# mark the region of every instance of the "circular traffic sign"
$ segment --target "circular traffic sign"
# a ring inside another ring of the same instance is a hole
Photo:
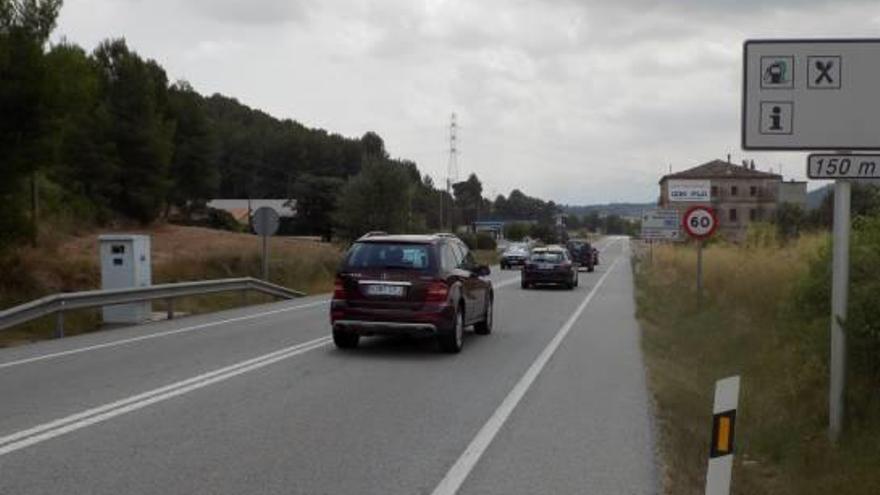
[[[266,236],[271,236],[275,234],[279,227],[279,214],[271,207],[265,206],[259,208],[253,213],[252,224],[254,231],[257,235]]]
[[[694,206],[687,210],[682,218],[683,227],[690,236],[697,239],[704,239],[710,237],[714,233],[718,226],[718,221],[713,209],[705,206]]]

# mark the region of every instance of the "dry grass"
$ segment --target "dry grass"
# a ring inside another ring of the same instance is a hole
[[[495,250],[474,250],[473,253],[477,263],[482,264],[489,266],[497,265],[499,263],[500,257],[499,253]]]
[[[121,233],[147,234],[151,235],[153,283],[163,283],[248,276],[258,277],[261,272],[259,239],[251,235],[193,227],[163,225],[148,229],[138,228],[117,230]],[[4,276],[0,284],[0,309],[53,293],[100,288],[100,268],[98,262],[98,235],[112,231],[66,233],[62,231],[44,236],[39,249],[21,248],[0,262]],[[332,289],[333,275],[342,255],[341,249],[333,245],[304,240],[277,237],[270,240],[270,282],[312,294],[327,292]],[[195,313],[269,301],[268,296],[250,295],[244,302],[239,295],[217,295],[208,297],[188,298],[175,302],[175,309],[182,312]],[[40,321],[0,333],[0,346],[47,338],[53,334],[52,322]],[[70,316],[66,322],[68,334],[90,331],[98,326],[97,311],[83,311]],[[161,311],[164,306],[156,302],[154,310]]]
[[[808,261],[826,241],[823,236],[808,236],[782,248],[774,242],[759,241],[747,246],[713,245],[704,250],[705,296],[702,308],[695,304],[695,248],[686,246],[654,247],[652,263],[643,257],[637,264],[639,316],[643,327],[643,345],[660,426],[660,441],[665,463],[666,494],[702,494],[710,433],[710,416],[714,380],[735,374],[742,375],[742,392],[737,429],[738,453],[736,457],[733,494],[880,494],[879,428],[850,432],[837,448],[826,441],[827,407],[827,324],[799,320],[791,302],[792,291],[806,270]]]

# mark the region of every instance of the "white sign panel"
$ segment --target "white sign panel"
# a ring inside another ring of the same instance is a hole
[[[808,177],[812,179],[850,179],[863,180],[880,179],[880,155],[876,154],[811,154],[808,158]]]
[[[678,211],[674,209],[659,209],[647,211],[642,215],[641,232],[641,238],[648,240],[677,240],[680,236],[680,227],[681,223]]]
[[[678,202],[710,202],[711,198],[711,182],[708,180],[669,180],[667,184],[669,201]]]
[[[831,149],[835,150],[880,149],[880,138],[875,123],[880,114],[880,39],[841,39],[837,40],[751,40],[744,43],[744,64],[742,126],[742,148],[757,150],[790,150]]]

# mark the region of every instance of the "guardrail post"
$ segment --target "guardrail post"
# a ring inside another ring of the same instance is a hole
[[[56,335],[56,338],[63,338],[65,333],[64,330],[64,310],[59,310],[56,314],[56,327],[55,331]]]
[[[174,299],[172,298],[167,298],[166,301],[167,319],[171,321],[174,317],[174,307],[173,303]]]

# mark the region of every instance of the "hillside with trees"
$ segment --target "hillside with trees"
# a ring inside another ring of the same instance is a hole
[[[285,233],[351,238],[369,230],[428,231],[451,228],[485,218],[529,220],[550,224],[558,206],[514,190],[508,197],[484,198],[481,181],[473,174],[447,192],[409,160],[390,157],[379,134],[368,132],[358,139],[309,128],[291,119],[279,119],[222,95],[203,96],[185,81],[172,82],[160,64],[139,54],[122,39],[107,39],[90,53],[69,41],[49,43],[62,0],[0,0],[0,198],[5,208],[0,220],[0,249],[22,243],[54,225],[102,225],[131,222],[147,225],[157,221],[192,222],[194,218],[213,218],[204,206],[212,198],[282,198],[296,200],[298,216],[283,227]]]

